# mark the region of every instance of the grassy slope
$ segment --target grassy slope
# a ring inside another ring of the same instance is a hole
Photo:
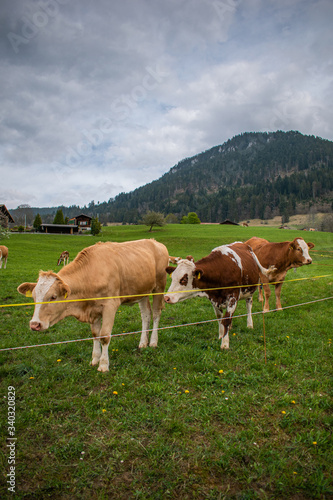
[[[254,331],[246,330],[246,318],[234,318],[229,352],[220,352],[217,323],[199,324],[159,332],[159,349],[138,351],[139,334],[113,338],[110,345],[110,373],[101,374],[89,366],[92,346],[90,341],[6,352],[0,352],[1,395],[5,404],[1,406],[1,475],[0,497],[6,497],[7,451],[6,401],[7,386],[16,388],[16,498],[138,498],[142,499],[179,498],[185,499],[252,498],[328,498],[333,494],[332,475],[332,381],[331,377],[332,300],[265,315],[267,364],[264,355],[264,325],[262,315],[254,316]],[[301,236],[316,243],[313,265],[288,274],[287,280],[328,275],[326,278],[287,282],[282,289],[282,302],[284,306],[332,296],[333,270],[332,265],[333,235],[326,233],[304,233],[266,228],[246,228],[222,226],[167,226],[150,234],[144,226],[106,228],[101,239],[118,241],[152,237],[166,244],[171,255],[202,257],[216,246],[257,235],[276,242]],[[40,268],[56,270],[56,262],[61,250],[70,250],[71,260],[78,251],[96,240],[88,236],[14,235],[6,243],[10,251],[7,268],[0,271],[0,304],[29,302],[15,291],[21,281],[35,281]],[[1,348],[5,347],[90,337],[90,328],[70,317],[42,334],[30,332],[27,325],[32,313],[32,307],[1,308]],[[207,299],[193,299],[175,306],[166,306],[160,326],[178,325],[214,318],[213,310]],[[138,306],[130,308],[121,307],[117,314],[114,333],[140,330]],[[245,314],[245,304],[240,301],[236,314]],[[262,308],[255,296],[254,312]]]

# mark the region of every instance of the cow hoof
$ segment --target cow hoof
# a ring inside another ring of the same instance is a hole
[[[147,348],[148,344],[146,343],[140,343],[139,345],[139,349],[142,349]]]
[[[151,343],[150,346],[152,348],[157,348],[157,343]]]
[[[90,363],[91,366],[97,366],[99,363],[99,359],[92,359]]]
[[[229,348],[230,347],[226,345],[222,345],[224,346],[221,346],[221,350],[228,350]]]
[[[103,366],[99,366],[97,370],[100,372],[108,372],[109,370],[108,366],[102,365]]]

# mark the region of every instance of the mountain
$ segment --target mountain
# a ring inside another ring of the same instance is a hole
[[[227,218],[237,221],[255,218],[266,219],[279,215],[286,217],[299,213],[308,213],[312,206],[322,211],[331,212],[333,208],[333,142],[314,136],[307,136],[295,131],[268,133],[245,133],[234,137],[223,144],[181,161],[160,178],[129,193],[122,193],[106,202],[96,204],[92,201],[87,207],[62,207],[64,216],[72,217],[82,212],[92,216],[98,215],[101,222],[114,222],[137,223],[147,211],[162,212],[165,216],[172,213],[179,219],[190,212],[196,212],[202,222],[219,222]],[[31,209],[33,214],[40,213],[44,222],[51,222],[58,207],[47,209]],[[14,209],[11,214],[16,218]]]
[[[253,218],[267,219],[277,215],[290,216],[301,210],[308,211],[310,206],[315,205],[327,211],[332,210],[333,190],[333,142],[312,136],[307,136],[295,131],[286,132],[278,131],[273,133],[246,133],[236,136],[223,144],[181,161],[160,178],[130,193],[121,193],[102,207],[108,215],[108,220],[116,222],[134,222],[140,220],[143,214],[151,210],[180,217],[192,211],[196,212],[202,222],[219,222],[227,218],[237,221]]]

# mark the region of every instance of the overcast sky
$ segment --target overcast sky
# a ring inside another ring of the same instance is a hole
[[[295,130],[333,140],[333,0],[102,0],[0,0],[0,202],[12,209],[24,203],[36,207],[95,203],[109,200],[121,192],[127,192],[158,178],[179,161],[223,142],[240,133],[254,131]]]

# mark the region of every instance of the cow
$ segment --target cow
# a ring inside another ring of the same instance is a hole
[[[292,241],[286,241],[279,243],[273,243],[261,238],[253,237],[245,242],[251,247],[258,258],[262,266],[272,264],[276,267],[276,271],[270,274],[269,278],[263,277],[263,286],[265,298],[264,307],[264,312],[269,312],[269,300],[271,293],[268,282],[275,284],[276,310],[282,310],[281,301],[281,291],[282,285],[288,270],[292,268],[297,268],[302,266],[311,264],[312,260],[309,254],[309,250],[313,248],[314,244],[310,242],[306,243],[303,238],[297,237]],[[259,289],[259,300],[263,302],[263,297],[261,289]]]
[[[60,256],[58,260],[57,265],[58,267],[63,261],[63,265],[64,265],[68,264],[69,260],[69,252],[67,251],[63,251]]]
[[[2,267],[2,263],[4,263],[4,269],[6,269],[7,260],[8,256],[8,249],[6,246],[2,245],[0,245],[0,270]]]
[[[166,246],[152,239],[118,243],[112,242],[100,242],[82,250],[71,263],[61,268],[58,273],[41,271],[37,283],[22,283],[17,289],[20,294],[33,297],[35,304],[34,314],[30,322],[30,328],[34,331],[44,331],[67,316],[73,316],[82,322],[90,323],[93,339],[92,366],[98,365],[98,371],[107,372],[109,368],[108,347],[117,309],[121,305],[139,303],[142,320],[142,331],[139,348],[148,347],[148,333],[151,317],[151,308],[148,295],[153,293],[153,329],[150,341],[150,347],[157,347],[158,339],[158,326],[164,302],[163,297],[167,278],[166,269],[169,256]]]
[[[210,254],[195,262],[192,255],[179,261],[177,267],[168,266],[166,270],[172,277],[172,282],[164,297],[165,303],[174,304],[192,297],[207,297],[213,306],[216,316],[219,320],[219,338],[222,338],[221,349],[229,349],[229,332],[232,322],[232,318],[239,299],[245,299],[247,310],[247,327],[253,328],[252,313],[252,297],[259,283],[260,274],[268,275],[272,271],[263,268],[250,247],[242,242],[235,242],[228,245],[223,245],[212,250]],[[223,317],[223,309],[227,309]]]

